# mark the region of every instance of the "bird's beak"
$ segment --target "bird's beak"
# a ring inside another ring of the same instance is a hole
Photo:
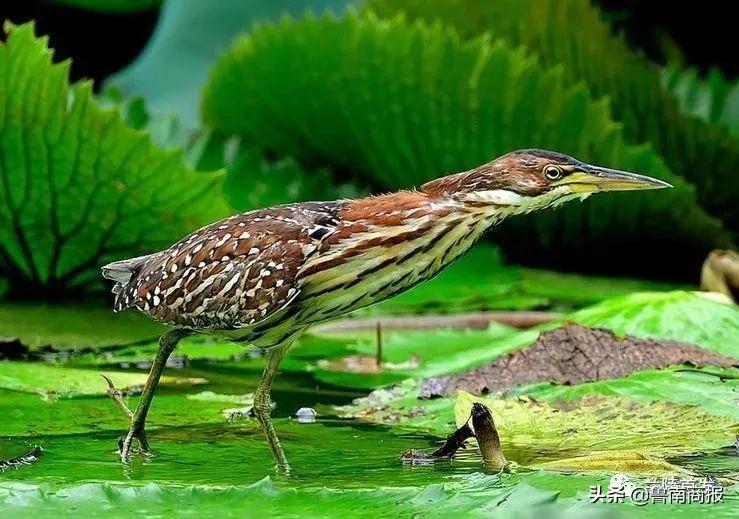
[[[654,178],[628,172],[595,166],[588,165],[568,175],[554,185],[565,185],[571,188],[573,193],[588,193],[600,191],[613,191],[636,190],[671,188],[670,184]]]

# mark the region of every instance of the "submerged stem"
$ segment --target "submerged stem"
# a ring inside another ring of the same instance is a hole
[[[480,403],[474,403],[471,412],[471,417],[476,437],[484,460],[490,468],[500,469],[506,466],[507,461],[501,449],[500,438],[493,420],[492,414],[486,406]]]

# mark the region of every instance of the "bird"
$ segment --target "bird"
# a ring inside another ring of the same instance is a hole
[[[397,295],[436,275],[470,249],[489,229],[506,218],[561,205],[569,200],[584,199],[596,192],[669,188],[670,184],[647,176],[588,164],[565,154],[537,149],[513,151],[470,170],[440,177],[417,188],[355,199],[293,203],[236,214],[195,231],[163,251],[103,265],[102,276],[114,282],[114,312],[135,309],[172,328],[160,337],[157,351],[135,413],[129,413],[130,427],[119,448],[121,460],[129,460],[136,439],[142,453],[150,453],[145,433],[146,418],[167,360],[181,339],[195,333],[215,334],[265,350],[266,364],[253,398],[253,410],[279,470],[289,472],[289,463],[270,417],[272,382],[282,361],[299,336],[311,326]]]

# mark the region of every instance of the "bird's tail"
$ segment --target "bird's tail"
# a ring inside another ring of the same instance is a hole
[[[116,282],[111,291],[115,294],[114,312],[117,312],[126,309],[134,303],[134,298],[130,297],[128,288],[130,287],[141,269],[146,263],[149,256],[141,256],[139,257],[113,262],[102,267],[102,277]]]

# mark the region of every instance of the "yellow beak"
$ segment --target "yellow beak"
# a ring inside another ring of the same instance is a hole
[[[567,176],[552,185],[565,185],[570,187],[573,193],[589,193],[599,191],[613,191],[636,190],[671,188],[670,184],[654,178],[627,172],[594,166],[586,166],[586,167]]]

